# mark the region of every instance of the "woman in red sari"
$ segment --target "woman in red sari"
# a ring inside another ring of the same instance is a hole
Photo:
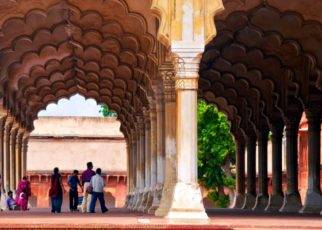
[[[28,200],[31,195],[31,188],[30,183],[25,175],[20,182],[19,181],[18,186],[16,192],[16,201],[19,205],[21,197],[21,193],[25,193],[23,195],[24,203],[28,204]]]

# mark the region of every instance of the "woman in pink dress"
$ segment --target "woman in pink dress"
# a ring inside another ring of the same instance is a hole
[[[23,189],[18,198],[17,203],[22,211],[26,211],[28,206],[28,201],[27,190],[25,189]]]
[[[25,175],[22,180],[19,183],[16,192],[16,201],[19,206],[22,206],[19,204],[21,201],[24,206],[26,211],[27,209],[28,199],[31,194],[31,190],[30,183]]]

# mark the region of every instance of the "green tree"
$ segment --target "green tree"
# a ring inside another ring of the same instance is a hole
[[[109,109],[107,105],[101,105],[101,107],[99,111],[103,116],[104,117],[116,117],[117,115],[117,113]]]
[[[213,200],[217,206],[226,207],[229,202],[229,197],[223,194],[224,187],[228,187],[233,188],[235,184],[235,180],[234,175],[231,174],[230,169],[230,162],[234,163],[235,159],[235,145],[226,116],[214,106],[206,103],[203,101],[199,101],[198,104],[198,177],[200,182],[210,191],[209,198]],[[229,172],[227,174],[227,163]]]

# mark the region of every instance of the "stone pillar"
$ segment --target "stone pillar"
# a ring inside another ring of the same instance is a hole
[[[236,192],[234,200],[233,208],[242,208],[245,201],[245,143],[244,138],[240,135],[235,135],[236,151]]]
[[[157,183],[157,120],[156,109],[155,104],[153,107],[153,103],[149,103],[151,104],[150,116],[151,122],[151,189],[152,201],[148,211],[149,214],[154,214],[156,209],[159,207],[160,200],[161,198],[159,195]]]
[[[149,214],[154,214],[160,204],[161,196],[163,187],[165,171],[165,162],[164,137],[164,133],[165,129],[164,124],[164,101],[162,87],[163,86],[158,83],[153,86],[156,98],[156,148],[157,146],[156,153],[156,181],[157,183],[155,187],[154,195],[152,204],[149,210]]]
[[[165,178],[160,205],[154,214],[157,216],[165,216],[168,212],[170,208],[171,203],[173,194],[173,189],[176,183],[176,173],[177,175],[176,166],[177,162],[176,155],[176,118],[175,83],[175,76],[174,67],[171,63],[167,63],[162,65],[159,69],[163,81],[165,109],[165,152],[166,156],[165,167]]]
[[[164,125],[164,100],[162,91],[158,87],[158,91],[156,94],[157,99],[156,104],[157,124],[157,187],[158,185],[161,190],[164,182],[165,169],[164,164],[165,166],[165,162],[164,135],[165,130]]]
[[[147,205],[150,192],[149,192],[151,180],[150,173],[150,147],[150,134],[151,136],[150,129],[150,122],[149,111],[146,109],[144,109],[144,116],[143,120],[144,128],[143,130],[144,138],[144,185],[143,196],[141,204],[139,211],[146,212],[147,209],[148,211]]]
[[[251,209],[254,207],[256,200],[256,138],[255,134],[251,132],[247,134],[246,138],[247,156],[247,190],[244,203],[242,209]]]
[[[138,137],[138,146],[137,151],[138,149],[138,155],[137,159],[138,165],[138,184],[138,198],[135,206],[134,209],[135,210],[139,211],[142,204],[144,190],[145,184],[145,140],[144,125],[144,121],[142,116],[138,116],[137,121],[138,119],[138,133],[137,131]]]
[[[270,194],[269,199],[269,203],[265,210],[271,212],[276,212],[282,207],[284,198],[282,188],[282,144],[283,130],[284,126],[283,121],[275,121],[272,125],[271,132],[272,130],[272,194]]]
[[[301,211],[303,213],[319,213],[322,209],[322,198],[320,186],[320,165],[321,133],[320,135],[321,129],[321,105],[316,105],[316,107],[308,108],[305,111],[308,122],[308,186],[306,194],[305,201],[303,207]]]
[[[7,116],[6,111],[1,111],[0,116],[0,182],[3,186],[4,180],[4,146],[4,131],[5,127],[6,119]],[[0,191],[0,192],[4,192],[2,191]],[[0,198],[1,200],[1,196]]]
[[[131,136],[131,168],[132,182],[132,186],[131,195],[128,207],[129,209],[133,209],[135,207],[137,196],[137,139],[135,131],[135,129],[132,129]]]
[[[14,122],[10,134],[10,153],[9,157],[10,161],[10,189],[13,191],[17,190],[16,189],[16,167],[17,169],[18,165],[16,165],[16,142],[17,134],[19,127],[18,123]]]
[[[18,130],[16,138],[15,156],[16,167],[15,180],[16,185],[18,185],[19,182],[22,178],[22,141],[23,135],[25,131],[25,129],[21,127]]]
[[[22,160],[21,158],[22,163],[22,167],[21,171],[22,175],[20,176],[26,176],[27,170],[27,159],[28,145],[29,137],[30,133],[27,131],[25,131],[22,138]]]
[[[4,180],[4,187],[7,193],[10,189],[10,133],[13,123],[13,117],[9,115],[8,116],[5,123],[4,136],[4,176],[3,174]]]
[[[258,193],[256,198],[256,202],[254,207],[253,210],[263,210],[267,207],[268,203],[269,196],[268,195],[268,177],[267,166],[268,136],[269,130],[268,128],[264,123],[261,127],[261,128],[260,132],[258,136]]]
[[[148,212],[152,204],[153,200],[153,195],[152,176],[152,165],[152,148],[151,144],[152,140],[151,123],[150,111],[148,110],[147,110],[145,115],[146,119],[146,132],[145,137],[146,149],[145,154],[146,152],[146,166],[145,164],[146,174],[145,176],[146,180],[146,185],[145,183],[146,189],[146,201],[145,206],[142,211],[144,212]]]
[[[166,216],[168,218],[174,219],[181,218],[200,220],[207,220],[208,218],[203,205],[203,200],[200,188],[197,179],[197,100],[198,78],[197,72],[194,72],[194,64],[193,66],[188,63],[184,63],[183,67],[177,75],[176,84],[176,116],[176,151],[177,155],[176,168],[177,173],[173,193],[172,200],[170,203],[170,208]]]
[[[296,119],[288,119],[286,122],[286,130],[285,128],[286,136],[286,159],[287,181],[287,190],[284,196],[284,202],[282,207],[280,211],[283,212],[292,212],[294,213],[300,210],[302,206],[301,199],[298,188],[298,148],[297,144],[299,123],[301,118],[300,116],[297,117],[295,112],[292,116]]]

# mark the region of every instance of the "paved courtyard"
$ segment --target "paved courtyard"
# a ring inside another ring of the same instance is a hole
[[[318,229],[322,229],[322,217],[318,216],[307,216],[291,215],[277,216],[265,214],[252,214],[244,212],[228,210],[214,210],[208,211],[210,218],[209,223],[194,223],[187,220],[184,222],[171,223],[164,219],[145,214],[135,213],[122,209],[112,209],[109,213],[105,214],[96,213],[92,214],[73,213],[65,212],[61,214],[52,214],[46,209],[39,209],[26,212],[0,212],[0,228],[5,229],[20,228],[53,229],[57,228],[64,229],[271,229],[291,229],[295,230],[302,229],[308,229],[313,230]]]

